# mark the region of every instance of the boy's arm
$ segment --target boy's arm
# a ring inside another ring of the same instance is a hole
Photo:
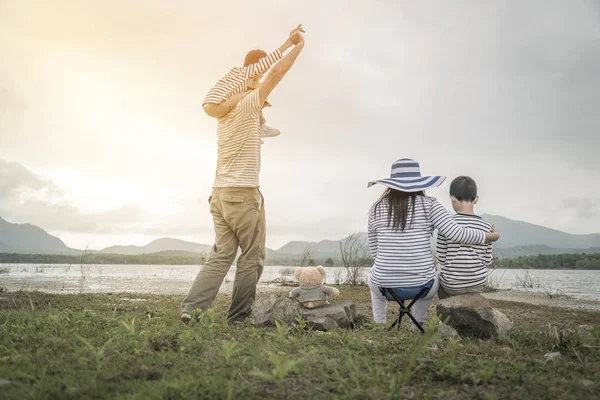
[[[447,241],[445,237],[438,232],[437,236],[436,245],[436,256],[437,260],[441,265],[445,265],[447,249]]]
[[[261,106],[275,87],[276,87],[291,68],[300,53],[304,47],[304,38],[300,33],[298,42],[291,51],[282,58],[271,70],[263,82],[259,87],[259,99]]]
[[[282,59],[283,55],[287,49],[294,45],[292,38],[295,33],[304,31],[300,24],[298,27],[290,32],[290,35],[286,41],[276,50],[270,54],[265,57],[261,58],[257,63],[245,67],[245,79],[251,79],[255,76],[261,74],[265,72],[276,62]]]
[[[280,48],[265,57],[261,58],[257,63],[245,67],[245,79],[251,79],[258,75],[263,73],[267,71],[273,64],[282,59],[282,53],[281,48],[285,48],[283,44]],[[288,39],[286,43],[289,41],[291,47],[291,41]]]

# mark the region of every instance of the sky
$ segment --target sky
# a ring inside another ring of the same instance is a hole
[[[286,2],[259,0],[222,3],[211,1],[109,0],[100,2],[89,0],[0,0],[0,216],[10,222],[35,224],[60,237],[69,247],[98,249],[112,245],[142,244],[166,236],[210,244],[215,238],[207,201],[214,177],[216,161],[216,120],[205,115],[200,105],[207,91],[251,49],[275,50],[298,23],[304,24],[306,45],[293,68],[268,98],[274,106],[264,111],[269,124],[282,130],[280,137],[264,139],[260,180],[267,212],[267,246],[276,249],[291,240],[338,239],[353,232],[366,230],[367,211],[384,189],[366,186],[368,181],[389,177],[391,163],[404,156],[420,161],[423,175],[447,175],[446,184],[429,192],[450,209],[448,190],[451,178],[469,174],[478,182],[480,199],[476,211],[530,222],[573,233],[600,233],[600,1],[590,1],[360,1],[356,0]]]

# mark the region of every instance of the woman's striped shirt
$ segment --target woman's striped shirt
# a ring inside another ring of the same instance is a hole
[[[408,287],[422,285],[435,277],[436,272],[430,246],[430,241],[433,230],[437,229],[446,237],[455,242],[471,244],[483,244],[485,240],[485,233],[480,230],[461,227],[435,198],[426,196],[417,196],[415,201],[414,218],[412,211],[412,203],[409,209],[409,217],[405,231],[395,230],[387,224],[388,208],[388,199],[383,199],[377,210],[372,209],[369,216],[368,225],[369,248],[374,261],[370,279],[373,284],[382,287]]]

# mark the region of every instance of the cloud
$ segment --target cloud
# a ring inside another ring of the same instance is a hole
[[[51,181],[43,179],[42,177],[36,175],[21,164],[0,159],[0,199],[7,198],[15,195],[16,192],[21,191],[25,191],[52,190],[56,189]]]
[[[266,141],[262,151],[261,185],[267,203],[268,242],[289,238],[333,238],[364,228],[364,215],[379,193],[365,188],[367,181],[388,176],[391,162],[405,156],[419,159],[425,173],[474,176],[481,185],[484,210],[574,232],[597,231],[600,217],[593,203],[600,200],[600,189],[589,182],[600,182],[600,115],[596,110],[600,100],[600,10],[596,1],[568,3],[559,1],[495,2],[343,2],[304,1],[301,10],[282,2],[234,2],[235,13],[214,3],[188,2],[175,8],[160,0],[87,2],[52,0],[30,4],[13,0],[0,5],[0,34],[12,40],[0,42],[0,109],[0,148],[5,156],[43,173],[54,168],[73,169],[83,177],[94,176],[106,182],[106,191],[147,189],[145,197],[133,195],[103,211],[88,212],[84,196],[74,200],[69,196],[78,185],[57,187],[44,178],[15,167],[0,179],[0,209],[65,229],[101,231],[119,235],[127,230],[162,235],[212,237],[212,221],[203,197],[210,192],[216,155],[215,122],[200,111],[203,94],[252,47],[275,48],[288,29],[303,21],[308,45],[286,78],[269,97],[274,106],[264,112],[269,123],[281,129],[282,136]],[[584,193],[591,203],[569,199],[572,193]],[[447,188],[432,193],[447,198]],[[555,184],[560,181],[564,189],[557,195]],[[270,24],[255,24],[256,20],[268,20]]]
[[[144,211],[136,205],[126,204],[110,210],[90,212],[84,212],[69,202],[66,198],[65,191],[46,178],[36,174],[21,164],[0,159],[0,213],[3,217],[18,222],[26,222],[35,224],[45,229],[54,231],[91,232],[100,233],[117,232],[121,229],[132,229],[137,224],[144,221],[145,215]]]
[[[560,206],[562,210],[570,210],[574,211],[577,219],[585,221],[590,220],[597,218],[600,214],[600,199],[570,197],[561,201]]]

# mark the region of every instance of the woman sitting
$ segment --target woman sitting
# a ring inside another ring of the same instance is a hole
[[[491,234],[479,230],[461,227],[435,198],[425,195],[424,191],[441,185],[446,178],[441,176],[421,176],[419,163],[410,159],[400,159],[393,164],[390,178],[371,182],[367,186],[378,184],[388,187],[386,191],[371,208],[368,221],[369,248],[374,261],[369,280],[374,322],[385,324],[388,299],[382,294],[379,288],[392,288],[396,290],[417,290],[424,287],[430,287],[428,294],[414,303],[412,314],[421,325],[425,320],[427,311],[439,287],[438,274],[435,268],[430,246],[430,239],[434,229],[438,229],[440,233],[451,241],[468,244],[482,244],[498,240],[499,234],[495,228]]]

